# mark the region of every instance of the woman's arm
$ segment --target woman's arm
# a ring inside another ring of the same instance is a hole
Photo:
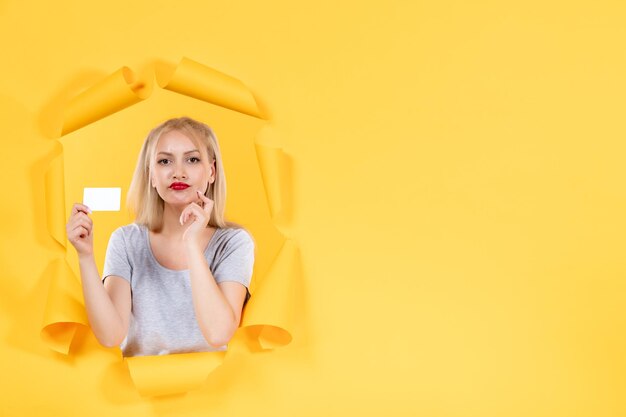
[[[99,343],[106,347],[112,347],[120,345],[127,333],[131,307],[131,293],[129,283],[121,277],[109,276],[106,281],[106,285],[103,285],[98,272],[93,255],[79,256],[79,261],[84,299],[90,326]]]
[[[199,326],[207,342],[214,347],[220,347],[227,344],[233,336],[239,325],[244,300],[246,293],[246,287],[237,283],[226,283],[217,284],[211,272],[202,250],[197,246],[189,244],[187,248],[188,264],[192,289],[192,296],[195,312]]]
[[[102,283],[93,257],[93,222],[89,215],[92,211],[82,203],[74,203],[66,228],[68,239],[75,248],[78,254],[84,300],[90,325],[94,334],[99,342],[106,347],[111,347],[121,343],[127,330],[130,313],[130,285],[122,278],[108,280],[105,288]]]
[[[209,344],[215,347],[221,347],[228,343],[233,336],[239,325],[244,299],[248,289],[243,285],[232,283],[223,283],[217,284],[204,255],[199,231],[206,230],[214,203],[210,198],[197,191],[200,203],[191,203],[182,212],[179,220],[181,225],[185,224],[189,218],[193,219],[191,225],[187,228],[182,237],[185,246],[192,290],[192,296],[195,314],[201,331]]]

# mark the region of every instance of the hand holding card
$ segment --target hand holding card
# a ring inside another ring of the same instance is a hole
[[[89,215],[92,211],[86,206],[79,203],[75,203],[72,208],[71,214],[66,226],[66,231],[69,242],[75,247],[79,257],[84,256],[92,256],[93,252],[93,222]]]

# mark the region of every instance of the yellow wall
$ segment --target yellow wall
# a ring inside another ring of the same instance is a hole
[[[337,415],[508,416],[626,416],[626,278],[625,111],[626,75],[626,7],[620,2],[518,2],[474,1],[314,2],[110,1],[96,7],[89,2],[63,0],[52,2],[1,2],[0,33],[3,59],[0,81],[0,96],[3,179],[0,299],[0,415],[333,416]],[[68,358],[47,349],[38,338],[46,290],[46,266],[60,251],[45,229],[43,172],[59,149],[47,127],[67,95],[125,65],[140,71],[151,59],[178,61],[183,55],[240,79],[251,88],[271,118],[273,137],[281,141],[294,163],[292,235],[298,242],[303,260],[304,304],[293,342],[282,350],[242,356],[219,367],[202,388],[182,396],[145,400],[136,394],[114,349],[99,348],[89,332],[78,341],[77,354]]]

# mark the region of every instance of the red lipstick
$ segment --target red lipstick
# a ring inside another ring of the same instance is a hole
[[[175,182],[171,184],[170,187],[171,188],[175,190],[183,190],[189,187],[187,184],[179,182]]]

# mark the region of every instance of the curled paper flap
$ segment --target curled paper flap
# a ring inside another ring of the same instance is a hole
[[[268,203],[272,219],[277,222],[288,222],[291,217],[290,209],[286,199],[289,195],[288,176],[289,168],[287,158],[282,149],[268,146],[256,143],[255,147]]]
[[[261,117],[255,98],[247,87],[239,80],[206,66],[183,57],[178,66],[172,67],[166,64],[157,64],[155,73],[157,81],[160,87],[173,91],[255,117]]]
[[[147,397],[183,393],[198,388],[212,371],[222,363],[226,352],[199,352],[195,353],[176,354],[157,356],[140,356],[124,358],[129,370],[132,379],[140,394]]]
[[[46,208],[47,224],[49,232],[54,239],[64,247],[66,244],[66,233],[64,225],[65,223],[64,188],[63,155],[59,154],[51,162],[49,167],[45,175],[45,194]]]
[[[49,294],[44,312],[43,326],[40,334],[43,341],[52,349],[60,353],[68,354],[71,342],[79,325],[87,326],[88,324],[80,283],[76,278],[65,259],[55,259],[53,264]]]
[[[152,95],[147,93],[157,91],[144,85],[133,87],[132,73],[126,66],[74,99],[65,115],[63,134],[82,128],[86,129],[72,134],[78,136],[67,142],[68,148],[52,162],[46,178],[47,212],[51,235],[68,250],[65,230],[66,214],[66,190],[76,188],[77,162],[67,155],[77,156],[76,149],[87,146],[86,138],[97,141],[96,137],[81,138],[96,121],[110,115],[110,120],[119,120],[113,114],[132,105]],[[244,310],[241,328],[249,327],[263,350],[286,345],[291,341],[293,313],[295,303],[293,290],[297,272],[298,255],[295,243],[286,240],[265,276],[254,277],[254,291]],[[155,69],[156,78],[163,87],[182,95],[178,97],[155,94],[158,103],[180,102],[180,97],[188,96],[249,115],[259,115],[254,98],[241,82],[184,57],[178,67],[165,70],[163,66]],[[224,352],[195,352],[169,355],[130,357],[125,358],[134,384],[143,396],[161,395],[184,392],[199,386],[224,358]],[[54,266],[41,334],[41,338],[51,349],[67,355],[78,326],[88,325],[80,281],[66,260],[58,260]],[[283,178],[289,174],[282,150],[257,145],[257,161],[266,191],[266,203],[273,213],[284,213],[287,200]],[[184,111],[191,111],[199,103],[192,99]],[[71,188],[65,175],[71,175],[74,179]],[[71,263],[76,260],[66,251],[66,257]],[[271,165],[282,164],[277,168]]]
[[[140,101],[147,96],[147,91],[142,91],[144,87],[142,83],[134,84],[134,76],[129,67],[123,67],[72,99],[65,110],[62,136],[118,111],[122,110]]]
[[[290,240],[286,240],[271,268],[257,289],[254,296],[250,299],[245,316],[242,321],[242,327],[261,327],[258,338],[260,345],[264,350],[286,345],[290,342],[293,328],[293,318],[295,314],[295,278],[299,272],[298,266],[299,256],[295,244]]]

